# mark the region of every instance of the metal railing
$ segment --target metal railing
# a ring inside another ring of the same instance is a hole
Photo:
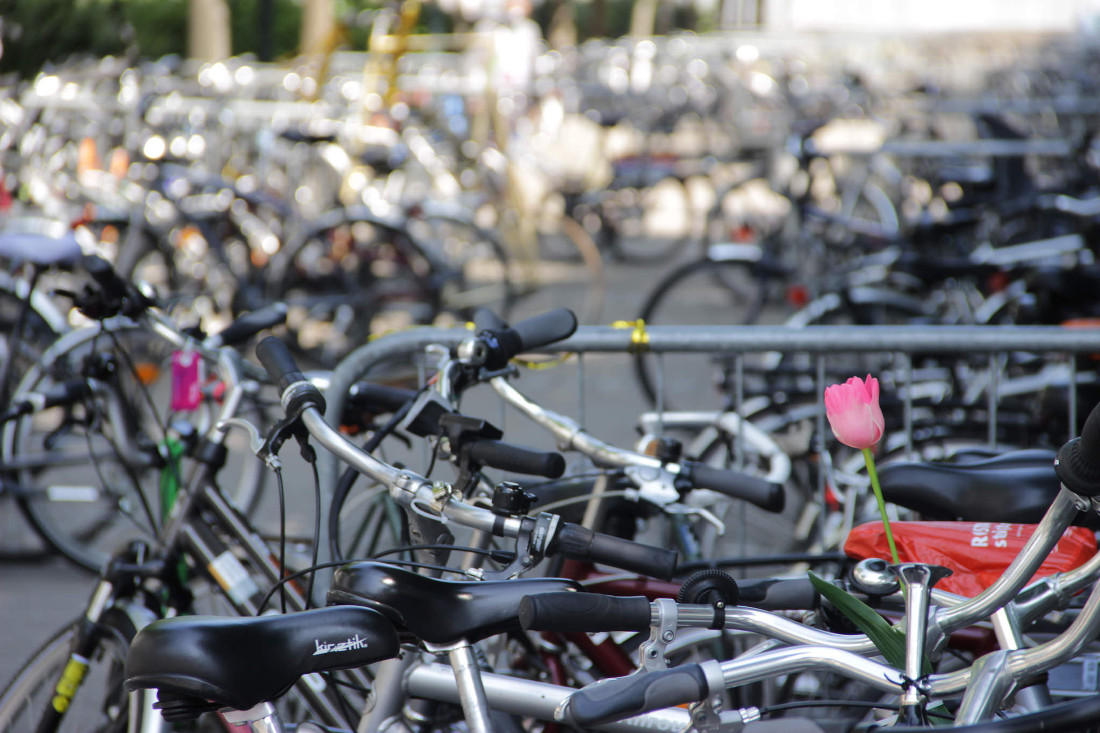
[[[837,354],[886,353],[897,355],[903,382],[912,382],[912,358],[924,354],[967,357],[982,356],[988,360],[989,377],[984,389],[988,414],[990,444],[996,444],[1000,395],[999,360],[1012,351],[1066,357],[1065,381],[1068,397],[1069,435],[1077,434],[1077,368],[1073,356],[1100,353],[1100,328],[1069,328],[1050,326],[823,326],[800,328],[769,326],[688,326],[643,328],[635,324],[582,327],[571,338],[546,351],[575,353],[578,422],[585,421],[585,353],[720,354],[734,362],[731,402],[736,412],[744,395],[742,359],[750,355],[774,352],[811,354],[813,377],[819,402],[817,436],[826,435],[822,395],[826,386],[826,361]],[[334,371],[328,393],[327,419],[339,421],[350,385],[378,365],[405,359],[413,360],[430,344],[454,346],[471,333],[465,328],[416,328],[383,336],[352,352]],[[332,489],[339,471],[335,458],[321,454],[322,487]],[[902,390],[905,432],[910,435],[913,422],[913,391]],[[658,388],[671,375],[663,374],[660,357],[656,364]],[[327,515],[329,491],[323,491],[323,510]],[[648,407],[639,400],[638,413]],[[621,379],[631,380],[624,368]],[[615,396],[621,400],[623,392],[617,389]],[[657,412],[664,410],[658,397]],[[320,546],[328,547],[325,537]]]

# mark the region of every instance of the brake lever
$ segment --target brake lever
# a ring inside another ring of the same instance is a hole
[[[281,469],[282,463],[277,454],[278,447],[272,446],[269,441],[262,436],[256,426],[244,418],[234,417],[220,420],[215,424],[215,428],[224,432],[231,428],[239,428],[245,430],[249,437],[249,446],[251,451],[273,470]]]
[[[715,514],[704,508],[675,503],[661,507],[667,513],[690,517],[697,517],[714,526],[720,536],[724,534],[726,528],[724,523]]]

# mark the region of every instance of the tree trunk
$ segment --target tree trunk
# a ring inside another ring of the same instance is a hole
[[[308,56],[318,55],[326,53],[335,29],[334,5],[333,0],[305,0],[303,6],[302,27],[300,45],[300,54]]]
[[[207,61],[223,60],[231,56],[230,14],[226,0],[189,0],[188,55],[192,58]]]

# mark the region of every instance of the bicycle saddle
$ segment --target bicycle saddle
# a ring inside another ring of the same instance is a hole
[[[158,706],[167,720],[186,720],[211,710],[226,708],[245,710],[284,694],[303,674],[362,666],[395,656],[400,648],[395,627],[378,612],[362,607],[344,606],[318,609],[298,613],[247,618],[188,616],[155,621],[139,631],[130,646],[126,666],[126,686],[129,690],[158,689]]]
[[[920,512],[925,519],[959,519],[968,521],[1034,523],[1040,522],[1059,490],[1060,484],[1054,469],[1055,452],[1049,450],[1030,449],[1010,452],[988,459],[963,463],[896,463],[883,465],[878,471],[884,498],[889,502]]]
[[[327,598],[329,603],[365,606],[379,611],[401,629],[426,642],[440,644],[464,639],[472,642],[520,628],[518,610],[522,597],[541,593],[581,589],[580,585],[567,579],[538,578],[495,581],[451,581],[428,577],[384,563],[363,561],[351,563],[336,570]]]
[[[58,238],[44,234],[25,232],[0,232],[0,258],[29,263],[42,267],[57,265],[70,265],[76,263],[82,256],[81,248],[74,237],[70,233]]]

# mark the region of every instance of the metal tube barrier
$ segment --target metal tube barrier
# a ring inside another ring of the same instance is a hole
[[[910,356],[926,353],[968,355],[1004,353],[1014,351],[1071,355],[1100,353],[1100,329],[1066,328],[1055,326],[816,326],[797,328],[777,326],[654,326],[646,329],[645,351],[656,354],[681,352],[700,353],[800,352],[816,355],[818,381],[822,379],[823,364],[829,355],[861,353],[896,353]],[[471,333],[465,328],[443,328],[423,327],[382,336],[355,350],[335,368],[327,397],[327,420],[338,421],[343,411],[350,386],[376,366],[390,359],[413,358],[434,342],[452,348]],[[608,326],[583,326],[567,340],[542,352],[573,352],[632,353],[640,349],[635,331]],[[323,452],[319,458],[322,483],[322,513],[327,515],[331,493],[337,479],[338,465],[335,457]],[[322,552],[329,548],[326,535],[320,539]],[[1078,427],[1070,425],[1071,435]],[[823,403],[820,420],[824,421]]]

